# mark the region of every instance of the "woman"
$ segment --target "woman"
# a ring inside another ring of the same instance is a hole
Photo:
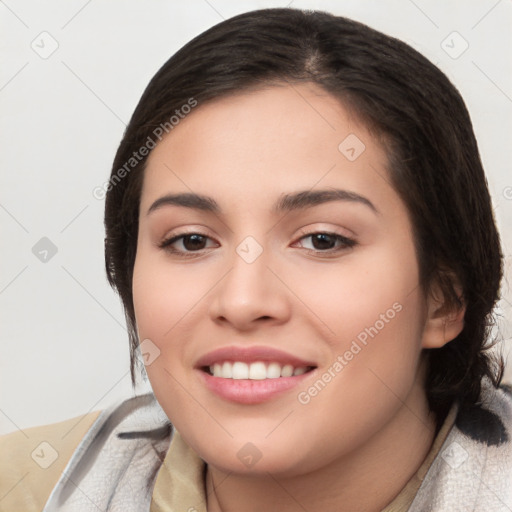
[[[458,92],[437,68],[407,45],[356,22],[324,13],[283,8],[244,13],[207,30],[176,53],[158,72],[147,87],[121,141],[105,191],[106,261],[108,278],[123,300],[130,336],[133,381],[139,351],[154,392],[88,418],[61,459],[70,460],[62,477],[52,475],[41,480],[30,506],[46,510],[180,510],[199,511],[306,510],[395,511],[508,510],[512,507],[510,445],[511,398],[500,385],[502,364],[488,353],[490,317],[498,296],[502,268],[499,238],[469,116]],[[20,446],[4,440],[16,459],[23,459]],[[21,483],[12,498],[32,490]]]

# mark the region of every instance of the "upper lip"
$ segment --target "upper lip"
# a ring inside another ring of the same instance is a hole
[[[276,362],[284,365],[289,364],[295,367],[301,367],[316,366],[313,362],[305,360],[283,351],[270,347],[261,346],[245,347],[229,346],[214,350],[200,357],[195,364],[197,368],[208,367],[216,363],[221,363],[225,361],[239,361],[247,363],[260,362]]]

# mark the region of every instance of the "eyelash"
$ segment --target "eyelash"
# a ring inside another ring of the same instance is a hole
[[[298,241],[317,235],[326,235],[334,238],[336,242],[341,242],[342,245],[336,249],[321,250],[309,249],[304,249],[310,254],[322,257],[328,257],[334,255],[351,248],[358,244],[355,240],[336,233],[325,231],[315,231],[311,232],[302,232]],[[172,244],[188,236],[197,235],[206,239],[211,239],[206,235],[199,232],[184,232],[170,237],[163,240],[157,245],[162,249],[172,254],[182,258],[193,258],[200,257],[203,253],[204,249],[189,252],[178,250],[172,247]]]

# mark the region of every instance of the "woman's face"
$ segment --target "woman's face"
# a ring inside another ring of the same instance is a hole
[[[156,397],[176,428],[204,460],[216,467],[235,472],[305,473],[347,456],[401,421],[418,422],[426,408],[419,363],[422,346],[428,346],[427,307],[420,285],[412,229],[405,206],[389,182],[385,150],[368,130],[332,97],[312,84],[282,86],[236,95],[195,107],[154,149],[148,159],[141,199],[139,235],[133,282],[135,313],[147,371]]]

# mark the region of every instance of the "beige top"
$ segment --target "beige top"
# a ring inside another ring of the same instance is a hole
[[[76,448],[90,427],[99,415],[99,411],[55,424],[27,429],[0,437],[0,512],[22,511],[27,512],[41,512],[51,492]],[[156,481],[150,511],[154,512],[171,512],[177,510],[200,512],[206,512],[206,499],[204,479],[205,463],[184,441],[177,431],[172,440]],[[456,409],[452,408],[444,422],[426,458],[419,469],[393,501],[381,512],[407,512],[421,483],[455,421]]]
[[[59,423],[20,430],[0,437],[0,512],[41,512],[53,488],[56,484],[74,451],[90,427],[99,415],[99,411]]]

